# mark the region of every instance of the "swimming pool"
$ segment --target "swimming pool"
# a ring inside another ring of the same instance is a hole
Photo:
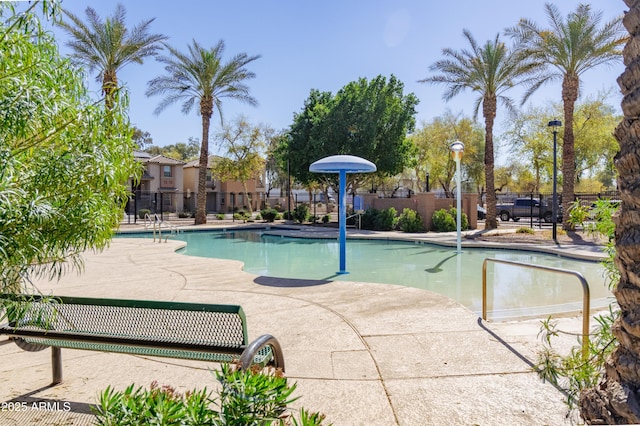
[[[500,259],[548,266],[576,271],[584,275],[590,285],[592,307],[605,307],[611,294],[605,284],[603,267],[598,263],[574,260],[546,254],[523,251],[495,249],[466,248],[457,256],[455,249],[431,244],[383,240],[369,240],[349,239],[347,245],[347,275],[338,275],[339,243],[333,239],[288,238],[260,230],[228,230],[205,232],[185,232],[171,238],[186,241],[187,246],[178,252],[187,255],[238,260],[243,262],[245,271],[256,275],[324,281],[329,280],[354,281],[391,284],[415,287],[436,292],[451,298],[479,313],[482,307],[481,285],[482,281],[482,264],[485,258]],[[582,289],[577,279],[563,275],[500,264],[490,264],[487,270],[487,293],[489,316],[494,319],[548,314],[557,312],[578,311],[582,308]]]

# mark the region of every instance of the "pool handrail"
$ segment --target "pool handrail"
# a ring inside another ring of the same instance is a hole
[[[556,273],[575,276],[581,283],[583,291],[583,302],[582,341],[582,353],[584,360],[587,357],[589,344],[589,329],[590,307],[590,294],[588,282],[580,272],[558,268],[499,259],[487,258],[483,260],[482,273],[482,320],[487,320],[486,274],[487,264],[490,262],[510,265],[533,269],[543,270]]]

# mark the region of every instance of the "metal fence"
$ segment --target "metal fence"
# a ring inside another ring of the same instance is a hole
[[[197,203],[197,194],[193,192],[181,192],[173,191],[168,192],[133,191],[125,207],[125,214],[133,221],[144,217],[144,212],[153,215],[157,215],[164,220],[166,216],[172,216],[189,217],[195,214]],[[208,214],[230,214],[240,211],[248,211],[250,201],[253,210],[260,210],[266,206],[266,198],[263,192],[251,194],[228,192],[208,192],[206,200],[206,210]]]

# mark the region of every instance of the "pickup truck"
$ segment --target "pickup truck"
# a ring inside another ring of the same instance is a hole
[[[496,207],[497,214],[500,219],[505,222],[511,219],[516,222],[520,220],[523,217],[532,217],[541,219],[548,223],[552,222],[552,206],[538,199],[524,198],[517,198],[513,203],[505,204],[498,204]],[[557,214],[557,221],[562,222],[562,213],[559,204]]]

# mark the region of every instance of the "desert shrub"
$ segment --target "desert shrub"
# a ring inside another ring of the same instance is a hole
[[[140,219],[144,219],[147,214],[151,215],[151,211],[148,209],[140,209],[138,212],[138,216]]]
[[[376,229],[378,230],[387,231],[395,229],[398,222],[397,211],[395,208],[391,207],[390,208],[384,209],[380,211],[376,219]]]
[[[536,232],[532,229],[527,227],[521,227],[516,230],[516,233],[527,234],[533,234]]]
[[[244,211],[240,211],[238,212],[233,214],[234,221],[235,220],[240,220],[244,222],[251,218],[251,215],[248,213]]]
[[[282,213],[282,217],[286,220],[293,220],[293,213],[290,211],[285,211],[283,212]]]
[[[275,221],[277,216],[278,216],[278,212],[276,209],[268,208],[267,209],[263,209],[260,213],[262,219],[267,222],[273,222]]]
[[[224,220],[225,218],[225,214],[223,213],[219,213],[215,215],[216,219],[219,220]]]
[[[373,208],[369,208],[363,213],[361,220],[361,225],[362,229],[374,230],[376,222],[376,218],[379,214],[379,210]]]
[[[398,228],[404,232],[414,233],[415,232],[424,232],[424,226],[420,214],[414,210],[405,208],[400,216],[398,220]]]
[[[309,212],[309,208],[307,204],[301,204],[297,206],[296,206],[293,212],[293,218],[296,222],[303,223],[307,221],[308,221],[310,215]]]
[[[397,212],[395,208],[391,207],[390,208],[379,210],[372,208],[367,209],[362,216],[361,221],[361,225],[362,229],[386,231],[392,230],[396,228],[398,221]]]
[[[433,229],[437,232],[451,232],[457,230],[456,222],[457,218],[457,209],[452,207],[448,210],[444,209],[441,209],[435,212],[432,217]],[[464,230],[469,228],[469,224],[467,216],[463,211],[461,214],[461,229]]]
[[[221,370],[213,373],[220,384],[217,397],[205,388],[201,390],[195,390],[182,394],[169,385],[160,386],[154,381],[148,389],[131,385],[123,391],[117,391],[109,387],[98,395],[98,406],[92,406],[98,425],[113,426],[126,424],[131,425],[153,424],[160,425],[178,424],[183,425],[250,425],[289,424],[311,426],[321,426],[325,416],[301,409],[298,419],[287,413],[287,406],[299,398],[292,396],[297,384],[289,385],[286,378],[277,370],[256,371],[252,370],[244,371],[234,366],[223,364]]]
[[[282,206],[279,204],[275,204],[273,208],[274,209],[278,212],[282,212],[283,210]]]
[[[575,229],[576,226],[583,226],[586,221],[590,219],[590,208],[581,204],[579,200],[574,201],[569,210],[569,219],[568,221],[571,229]]]
[[[325,224],[329,223],[331,219],[331,216],[329,214],[325,214],[322,218],[322,222]]]
[[[441,209],[436,211],[435,211],[432,217],[433,230],[437,232],[450,232],[456,230],[456,218],[451,216],[449,212],[445,209]]]

